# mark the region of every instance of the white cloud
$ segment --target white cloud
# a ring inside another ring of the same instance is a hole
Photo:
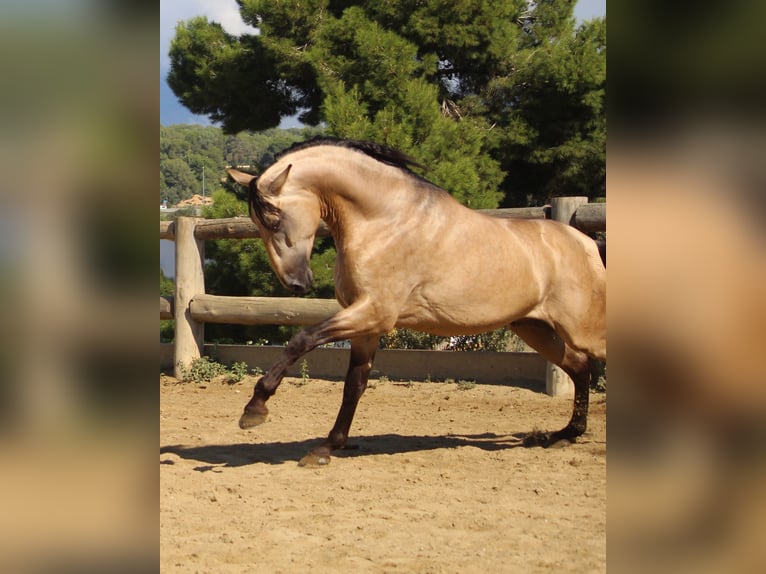
[[[187,20],[195,16],[206,16],[209,20],[220,23],[227,32],[234,35],[240,35],[246,33],[256,33],[255,29],[244,23],[239,13],[239,6],[235,0],[161,0],[160,7],[160,66],[163,73],[167,72],[169,66],[168,51],[170,42],[175,33],[176,24],[182,20]]]
[[[593,19],[593,18],[606,16],[606,0],[578,0],[578,1],[574,9],[574,15],[578,22],[580,21]]]
[[[199,14],[207,15],[209,19],[220,23],[227,32],[236,35],[240,35],[246,33],[254,33],[255,29],[243,22],[239,11],[239,7],[235,0],[197,0],[193,3],[198,5],[199,9]]]

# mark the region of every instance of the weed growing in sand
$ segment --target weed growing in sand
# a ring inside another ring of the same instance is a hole
[[[226,367],[212,360],[206,356],[192,360],[189,365],[181,365],[181,369],[182,380],[189,382],[209,382],[215,377],[222,375],[226,372]]]
[[[307,359],[303,359],[300,365],[300,376],[301,378],[299,384],[301,387],[309,383],[310,377],[309,368]]]
[[[225,382],[232,384],[239,382],[247,375],[249,370],[247,364],[243,362],[234,362],[230,368],[216,361],[210,359],[210,357],[204,356],[193,360],[189,365],[181,365],[181,377],[183,381],[196,383],[209,382],[218,377],[225,377]],[[257,375],[263,372],[257,367],[250,372]]]
[[[229,370],[233,382],[240,382],[248,373],[248,365],[244,362],[234,362],[231,366]]]

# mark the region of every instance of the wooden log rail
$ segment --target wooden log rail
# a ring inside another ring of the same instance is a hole
[[[253,325],[265,324],[270,325],[310,325],[318,323],[330,317],[342,308],[334,299],[325,299],[262,297],[238,297],[201,294],[194,297],[190,303],[190,315],[193,320],[201,322]]]
[[[202,240],[256,238],[260,237],[257,227],[248,217],[235,217],[210,220],[198,219],[194,234],[196,239]],[[550,218],[551,206],[538,207],[479,210],[479,211],[495,217],[506,218],[544,219]],[[160,239],[175,240],[176,232],[176,221],[160,221]],[[317,236],[322,237],[329,237],[329,230],[323,222],[318,229]],[[601,217],[605,220],[605,204],[592,204],[596,206],[604,206],[602,209],[596,208],[596,213],[601,212]]]
[[[210,220],[180,216],[176,221],[160,221],[160,239],[172,240],[176,243],[175,266],[175,295],[171,297],[160,297],[160,319],[175,319],[175,341],[173,347],[174,375],[181,378],[181,365],[188,365],[202,355],[204,347],[204,322],[240,324],[312,325],[321,321],[337,312],[341,308],[335,300],[321,299],[246,297],[228,297],[205,294],[203,269],[204,257],[204,240],[255,238],[260,237],[257,227],[248,217],[240,217]],[[589,204],[586,197],[553,198],[551,206],[480,211],[495,217],[510,218],[556,219],[588,232],[606,231],[606,203]],[[572,384],[568,377],[555,366],[549,365],[546,380],[546,391],[553,396],[572,392]],[[318,237],[330,236],[323,222],[317,232]]]

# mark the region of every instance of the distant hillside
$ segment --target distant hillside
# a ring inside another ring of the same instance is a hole
[[[322,129],[306,128],[274,129],[256,133],[244,132],[234,136],[224,134],[219,127],[188,124],[160,126],[160,203],[165,199],[170,207],[196,195],[202,195],[204,172],[205,195],[209,196],[221,187],[226,178],[225,169],[226,165],[246,166],[248,171],[259,172],[272,163],[275,154],[290,145],[322,133]]]

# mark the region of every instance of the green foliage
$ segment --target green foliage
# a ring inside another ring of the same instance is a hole
[[[192,361],[190,365],[181,365],[181,369],[182,380],[189,382],[209,382],[214,378],[223,375],[227,372],[226,367],[212,360],[206,355]]]
[[[605,393],[607,385],[606,368],[606,363],[598,361],[592,366],[591,373],[591,389],[597,392]]]
[[[244,362],[234,362],[231,366],[229,370],[230,375],[233,382],[240,382],[248,373],[248,365]]]
[[[174,280],[166,276],[160,267],[160,296],[173,296],[175,287],[174,287]]]
[[[605,184],[605,19],[596,19],[576,27],[572,13],[575,0],[386,0],[243,0],[239,2],[243,20],[260,29],[260,34],[234,37],[225,33],[219,25],[198,17],[179,25],[171,46],[170,87],[189,109],[221,122],[226,133],[276,127],[283,118],[299,113],[302,121],[315,126],[322,120],[332,135],[377,141],[403,150],[431,169],[424,175],[473,208],[546,203],[552,195],[603,195]],[[183,174],[172,172],[167,176],[182,179]]]
[[[380,347],[394,349],[419,349],[423,350],[436,349],[443,349],[457,351],[506,351],[510,341],[517,339],[516,335],[504,328],[476,335],[452,337],[443,337],[406,329],[394,329],[381,338]]]
[[[210,357],[204,356],[192,361],[190,365],[182,365],[181,370],[182,380],[188,382],[193,382],[197,383],[208,382],[220,377],[230,384],[240,382],[248,373],[248,367],[246,363],[242,362],[234,362],[229,369],[220,363],[210,359]],[[261,369],[254,369],[253,373],[258,374]]]
[[[219,24],[209,22],[205,17],[197,17],[177,26],[175,36],[170,47],[171,70],[167,77],[168,84],[185,105],[194,113],[207,115],[215,121],[221,122],[225,133],[235,133],[246,129],[261,130],[278,126],[281,117],[292,115],[297,111],[298,101],[293,97],[290,87],[281,82],[273,81],[279,74],[277,54],[260,36],[245,36],[237,38],[225,32]]]
[[[201,194],[204,169],[207,196],[225,187],[239,197],[244,198],[244,191],[238,186],[227,183],[225,170],[226,166],[241,166],[255,173],[260,172],[273,162],[274,155],[295,142],[307,139],[323,132],[318,129],[274,129],[259,133],[244,132],[236,135],[226,135],[219,127],[191,125],[160,126],[160,200],[166,199],[171,206],[195,194]]]
[[[170,204],[174,204],[184,198],[189,197],[197,193],[201,190],[201,185],[189,166],[183,159],[177,158],[169,158],[160,164],[160,186],[162,199],[166,199]]]
[[[605,157],[606,135],[605,96],[606,72],[606,24],[603,18],[584,23],[575,30],[570,20],[550,18],[552,29],[544,29],[545,19],[531,23],[532,39],[514,57],[514,74],[492,80],[485,103],[491,120],[504,129],[498,130],[499,145],[496,156],[508,174],[506,181],[509,190],[505,204],[517,204],[555,196],[580,195],[593,197],[605,194]],[[549,10],[561,2],[539,4]],[[506,106],[509,100],[518,103],[510,107]]]
[[[167,343],[172,342],[174,338],[175,328],[174,320],[160,320],[160,342]],[[172,279],[165,276],[161,268],[160,269],[160,296],[173,296],[175,289],[174,281]]]
[[[308,361],[304,358],[300,364],[300,382],[296,384],[300,386],[304,386],[308,384],[310,380],[310,374],[309,370]]]
[[[160,320],[160,343],[169,343],[173,342],[175,333],[175,325],[174,320]]]
[[[436,184],[448,190],[460,201],[474,208],[492,208],[497,206],[503,194],[497,191],[503,177],[498,165],[488,154],[489,127],[480,117],[459,121],[441,114],[437,87],[425,78],[436,71],[435,58],[419,59],[417,46],[394,31],[388,30],[368,17],[360,6],[346,9],[339,19],[329,19],[317,32],[317,40],[310,57],[320,71],[318,80],[325,93],[324,116],[329,131],[340,136],[377,141],[405,151],[430,168],[425,175]]]
[[[449,346],[450,350],[463,351],[507,351],[509,341],[516,335],[504,328],[496,330],[476,335],[453,337]]]
[[[408,329],[394,329],[382,337],[380,343],[380,348],[389,349],[433,349],[449,340],[446,338]]]

